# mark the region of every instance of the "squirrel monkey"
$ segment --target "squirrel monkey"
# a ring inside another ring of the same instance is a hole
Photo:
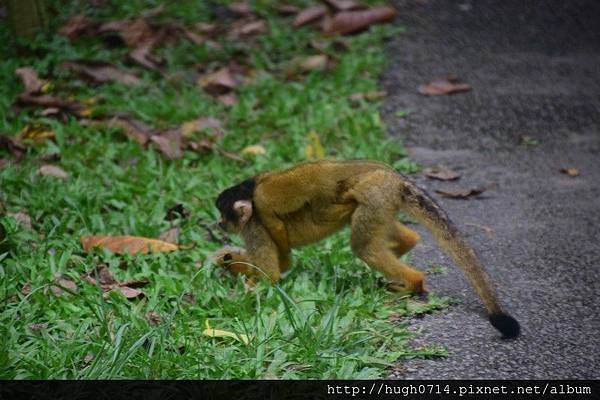
[[[228,231],[240,234],[246,245],[245,249],[226,247],[214,253],[217,264],[233,272],[245,274],[251,280],[255,277],[266,276],[273,282],[278,282],[281,273],[290,268],[290,252],[292,248],[315,242],[332,234],[348,224],[351,228],[351,245],[353,252],[369,266],[380,272],[398,288],[414,293],[424,293],[424,274],[401,261],[399,257],[411,249],[420,239],[418,234],[396,220],[398,210],[404,210],[431,231],[438,243],[462,270],[486,307],[491,324],[507,338],[518,336],[520,329],[518,322],[502,310],[490,281],[474,251],[470,248],[444,211],[426,193],[407,178],[385,164],[372,161],[334,161],[325,160],[300,164],[281,172],[263,172],[223,191],[215,202],[221,214],[220,225]]]

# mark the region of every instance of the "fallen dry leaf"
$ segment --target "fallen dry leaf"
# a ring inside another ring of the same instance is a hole
[[[235,339],[247,345],[250,343],[249,339],[247,335],[243,334],[239,334],[232,332],[224,330],[214,329],[210,327],[208,320],[207,319],[205,325],[206,327],[202,333],[205,336],[216,338],[222,338],[227,337]]]
[[[53,285],[51,286],[51,290],[56,296],[60,296],[64,293],[63,288],[71,291],[77,293],[79,288],[75,282],[68,278],[64,277],[60,277],[55,280]]]
[[[159,325],[161,321],[161,316],[155,311],[151,311],[146,314],[146,321],[147,319],[150,324],[150,325],[155,326]]]
[[[182,300],[187,303],[191,304],[195,304],[197,299],[196,300],[196,296],[192,293],[188,293],[190,292],[186,293],[182,296]]]
[[[156,33],[144,18],[120,20],[106,22],[99,26],[97,33],[101,34],[110,33],[117,33],[128,47],[134,48],[151,40],[156,38],[155,33]]]
[[[38,332],[44,330],[46,330],[48,327],[48,323],[46,322],[44,323],[35,323],[27,325],[32,332]]]
[[[56,136],[54,131],[47,125],[43,124],[28,124],[20,131],[17,137],[20,141],[27,143],[42,144],[49,140],[55,139]]]
[[[163,232],[159,235],[159,240],[161,240],[170,243],[177,244],[178,242],[180,232],[180,228],[178,227],[173,227]]]
[[[459,173],[443,167],[438,167],[434,168],[428,168],[424,169],[424,173],[428,178],[435,179],[443,181],[450,181],[459,179],[461,176]]]
[[[445,197],[457,199],[466,199],[473,196],[478,196],[486,190],[485,188],[474,188],[470,189],[466,189],[444,190],[436,189],[435,192]]]
[[[87,273],[82,275],[83,280],[94,285],[98,284],[98,280],[101,287],[106,287],[109,291],[111,286],[118,284],[117,280],[113,277],[110,271],[106,265],[100,264],[93,270]]]
[[[16,68],[15,73],[22,81],[25,87],[24,93],[34,94],[39,93],[43,90],[42,89],[47,82],[40,80],[36,72],[33,68],[29,67]]]
[[[128,299],[131,299],[141,297],[144,295],[142,291],[138,289],[133,288],[126,286],[119,286],[112,289],[114,289],[119,290],[122,295]]]
[[[561,173],[569,175],[571,177],[576,177],[580,175],[580,171],[578,169],[574,168],[561,168],[560,171]]]
[[[315,131],[312,131],[307,135],[308,143],[305,147],[305,158],[309,160],[321,159],[325,157],[325,152],[324,148],[321,143],[320,139],[318,135]]]
[[[296,6],[288,4],[281,4],[275,6],[275,10],[281,15],[287,16],[294,15],[300,12],[300,8]]]
[[[377,100],[385,97],[388,94],[384,91],[369,91],[371,92],[357,93],[353,94],[349,96],[349,100],[354,101],[366,100],[369,101]]]
[[[128,55],[131,60],[135,62],[148,69],[162,73],[163,69],[160,61],[156,57],[151,54],[155,46],[155,41],[149,41],[137,47],[132,51]]]
[[[324,54],[316,55],[307,57],[301,62],[299,66],[302,71],[308,71],[323,70],[327,69],[330,61],[330,57]]]
[[[16,220],[21,226],[25,228],[30,229],[32,228],[32,220],[30,216],[24,211],[20,211],[16,213],[7,213],[7,216],[12,218]]]
[[[41,95],[37,96],[26,93],[22,93],[17,96],[16,104],[24,106],[39,106],[47,109],[50,108],[58,108],[58,109],[72,114],[76,116],[84,116],[86,109],[84,105],[76,101],[68,100],[63,99],[57,96],[49,95]]]
[[[149,138],[155,144],[159,151],[169,159],[172,160],[180,159],[183,155],[182,146],[182,140],[181,135],[178,130],[170,130],[160,135],[154,135]]]
[[[0,149],[7,151],[19,161],[24,157],[28,149],[16,139],[5,135],[0,135]]]
[[[242,20],[237,22],[232,25],[229,32],[232,37],[241,37],[254,35],[266,32],[267,30],[267,26],[266,21],[261,19],[259,20],[253,19],[248,20]]]
[[[145,145],[153,136],[160,134],[160,132],[141,121],[135,119],[125,113],[118,113],[112,116],[114,117],[109,122],[109,126],[117,126],[121,128],[126,136],[141,145]]]
[[[24,284],[21,289],[21,293],[25,296],[29,295],[30,294],[32,289],[31,288],[31,284],[32,283],[28,282]]]
[[[97,60],[70,60],[61,64],[61,68],[70,71],[72,71],[80,75],[85,79],[94,83],[101,84],[116,81],[128,85],[134,86],[140,84],[140,79],[134,74],[118,68],[113,64],[105,61]]]
[[[325,19],[322,28],[324,33],[331,35],[334,34],[339,34],[343,35],[357,32],[365,29],[374,24],[384,23],[393,21],[397,14],[396,10],[392,7],[386,6],[380,6],[363,10],[343,11],[336,14],[331,17]]]
[[[315,5],[302,10],[296,16],[293,23],[293,27],[299,27],[315,22],[319,20],[326,15],[327,11],[326,7],[322,5]]]
[[[68,173],[58,166],[48,164],[41,166],[38,170],[38,174],[44,176],[50,176],[55,177],[61,179],[68,179],[69,175]]]
[[[461,83],[457,77],[450,75],[450,76],[443,78],[436,79],[418,87],[418,92],[423,95],[444,95],[462,92],[469,91],[471,90],[471,86],[465,83]]]
[[[69,17],[67,21],[58,31],[59,35],[65,36],[72,40],[73,40],[84,34],[89,34],[95,31],[98,27],[98,23],[90,19],[85,16],[80,14]]]
[[[253,156],[266,154],[266,149],[261,145],[250,145],[241,150],[241,154],[253,155]]]
[[[83,358],[81,367],[84,368],[85,368],[92,364],[91,363],[93,360],[95,356],[94,354],[90,352],[91,353],[87,353],[85,357]]]
[[[236,105],[239,101],[237,95],[234,93],[229,93],[217,96],[217,100],[224,105],[229,107],[230,106]]]
[[[203,117],[195,120],[184,123],[180,128],[182,134],[185,138],[189,138],[196,132],[201,132],[206,131],[210,137],[217,139],[223,136],[224,133],[222,128],[221,121],[215,118],[211,117]]]
[[[358,3],[352,0],[321,0],[333,11],[345,11],[363,9],[367,8],[367,6],[363,4]]]
[[[88,252],[97,247],[107,249],[115,253],[122,254],[126,253],[131,254],[154,252],[168,252],[178,250],[178,246],[170,243],[155,239],[133,236],[110,236],[98,235],[96,236],[84,236],[80,238],[84,251]]]
[[[234,13],[241,15],[251,14],[252,10],[250,5],[247,1],[243,1],[241,2],[236,2],[229,4],[227,8]]]
[[[216,71],[201,76],[198,80],[199,85],[208,93],[214,95],[218,95],[226,93],[234,89],[239,86],[241,82],[239,78],[231,72],[230,67],[224,67]]]

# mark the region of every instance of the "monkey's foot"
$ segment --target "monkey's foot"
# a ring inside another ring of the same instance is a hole
[[[415,295],[423,297],[427,296],[428,292],[425,288],[422,283],[417,286],[409,286],[405,284],[396,282],[389,282],[385,287],[390,291],[396,293],[400,295]]]

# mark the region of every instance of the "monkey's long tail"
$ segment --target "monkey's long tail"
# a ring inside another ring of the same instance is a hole
[[[402,183],[400,191],[401,207],[431,231],[438,243],[460,268],[485,305],[491,324],[502,333],[505,338],[517,337],[520,332],[519,323],[512,317],[503,311],[497,299],[495,291],[489,280],[488,276],[474,251],[465,241],[445,212],[431,197],[407,178],[402,175]]]

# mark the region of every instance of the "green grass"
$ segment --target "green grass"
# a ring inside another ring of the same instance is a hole
[[[133,89],[116,83],[92,87],[57,69],[62,60],[77,58],[107,59],[124,66],[124,48],[111,48],[95,37],[72,43],[56,35],[16,47],[5,28],[0,29],[3,56],[0,65],[0,132],[16,135],[27,123],[44,122],[56,132],[56,139],[30,148],[24,161],[0,168],[0,204],[9,212],[27,211],[33,221],[31,230],[6,215],[0,218],[7,237],[0,243],[0,378],[189,378],[370,378],[387,376],[387,369],[399,358],[440,356],[445,351],[435,346],[415,349],[407,345],[406,317],[444,307],[447,301],[431,295],[426,303],[389,294],[380,283],[380,278],[352,255],[346,230],[322,243],[295,251],[293,270],[277,285],[259,284],[254,292],[245,292],[242,279],[224,275],[209,262],[210,253],[220,246],[209,238],[203,224],[212,224],[218,217],[213,202],[220,189],[262,170],[282,168],[304,160],[308,134],[312,129],[319,134],[328,158],[371,158],[388,162],[406,173],[416,169],[397,140],[388,139],[376,102],[349,102],[350,94],[376,90],[384,62],[383,44],[386,37],[400,32],[398,28],[377,25],[364,34],[342,39],[350,46],[345,52],[328,49],[340,62],[332,72],[314,72],[294,81],[283,80],[280,72],[293,57],[318,53],[308,45],[312,39],[327,40],[310,28],[294,30],[288,21],[269,12],[269,1],[256,1],[256,10],[268,19],[270,31],[250,47],[241,43],[227,43],[220,51],[182,41],[158,50],[168,63],[166,76],[129,66],[141,75],[143,84]],[[14,76],[14,68],[28,65],[52,81],[53,93],[78,99],[99,99],[93,113],[123,110],[157,128],[170,128],[202,116],[214,116],[224,121],[226,132],[218,147],[236,154],[247,145],[262,144],[268,154],[249,158],[245,165],[216,154],[199,154],[187,150],[183,159],[172,161],[125,138],[117,128],[83,126],[74,118],[63,121],[42,117],[33,110],[13,113],[8,109],[23,87]],[[78,238],[92,234],[123,234],[156,237],[170,225],[164,218],[167,210],[180,202],[192,215],[175,222],[181,229],[180,243],[194,243],[194,248],[166,254],[119,256],[105,252],[83,253]],[[198,62],[222,63],[245,52],[256,79],[239,90],[240,103],[228,109],[200,91],[189,73]],[[115,277],[122,279],[144,278],[150,280],[142,300],[128,300],[114,291],[106,299],[99,288],[83,281],[80,276],[102,263],[107,264]],[[207,5],[197,1],[170,2],[160,20],[207,21]],[[137,15],[160,1],[122,1],[103,9],[85,11],[91,16],[108,20]],[[60,154],[58,165],[71,175],[67,180],[36,175],[43,155]],[[249,335],[249,345],[230,338],[212,338],[202,335],[207,320],[211,327]],[[78,283],[78,290],[55,295],[50,288],[56,277],[63,275]],[[53,23],[58,26],[77,6],[54,6],[61,11]],[[153,327],[144,316],[152,310],[161,316],[161,323]],[[48,323],[47,328],[35,332],[29,328],[33,323]],[[27,283],[32,289],[28,295],[21,293]]]

